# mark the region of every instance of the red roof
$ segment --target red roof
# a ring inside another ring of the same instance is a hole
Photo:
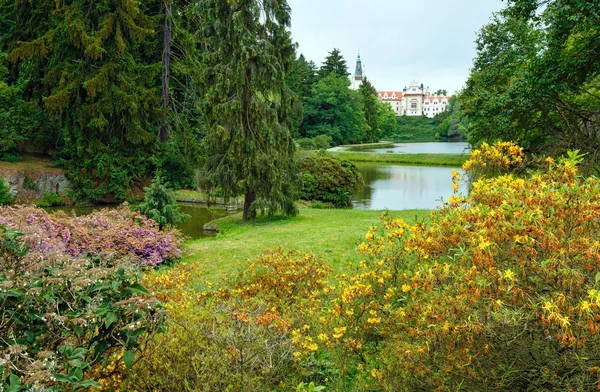
[[[403,94],[401,91],[378,91],[378,96],[380,100],[385,101],[398,101],[402,100]],[[391,97],[394,96],[394,98]]]

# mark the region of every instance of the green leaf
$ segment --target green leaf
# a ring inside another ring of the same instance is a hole
[[[107,314],[105,322],[106,327],[109,328],[111,324],[113,324],[118,319],[117,315],[111,312]]]
[[[128,288],[132,293],[137,294],[147,294],[148,292],[146,288],[142,285],[139,283],[135,283],[128,287]]]
[[[127,369],[131,369],[132,365],[133,366],[135,359],[135,354],[133,350],[127,350],[123,355],[123,360]]]
[[[102,387],[102,384],[93,380],[85,380],[79,383],[77,384],[81,387]]]

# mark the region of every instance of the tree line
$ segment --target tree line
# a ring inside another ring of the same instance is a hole
[[[462,108],[469,119],[469,140],[475,145],[494,140],[514,140],[531,152],[559,155],[570,149],[576,149],[587,155],[584,170],[595,171],[600,154],[600,1],[552,0],[509,0],[505,8],[494,15],[491,22],[480,30],[476,43],[477,53],[469,78],[461,95]]]

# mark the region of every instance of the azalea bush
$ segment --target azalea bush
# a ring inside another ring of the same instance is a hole
[[[278,249],[265,252],[242,271],[218,285],[191,281],[190,275],[194,266],[178,263],[172,270],[158,271],[145,277],[146,286],[153,287],[156,297],[164,299],[169,318],[166,333],[155,338],[147,356],[138,363],[124,385],[140,390],[140,384],[153,391],[239,390],[244,391],[281,389],[292,390],[302,381],[295,368],[300,356],[301,344],[310,349],[309,337],[300,339],[301,331],[307,331],[312,319],[320,312],[320,300],[329,270],[314,256]]]
[[[38,390],[51,391],[85,390],[90,387],[102,386],[92,374],[95,367],[101,367],[112,358],[123,363],[123,370],[132,366],[147,341],[160,327],[165,315],[159,303],[151,297],[140,283],[140,270],[128,260],[118,257],[101,257],[72,258],[54,251],[41,252],[28,249],[24,235],[11,229],[0,227],[0,302],[2,306],[0,319],[0,389],[13,392]]]
[[[86,216],[69,216],[62,212],[51,214],[42,209],[28,206],[0,207],[0,224],[23,233],[23,241],[34,251],[43,253],[58,252],[72,257],[105,255],[126,258],[133,262],[151,266],[155,266],[169,260],[174,260],[180,256],[180,239],[176,230],[172,229],[160,230],[156,222],[127,208],[97,210]]]
[[[340,281],[337,297],[329,305],[324,329],[333,345],[323,350],[343,353],[337,363],[364,389],[393,391],[410,390],[591,390],[600,387],[600,336],[598,332],[600,298],[599,289],[600,183],[597,178],[583,178],[578,175],[577,165],[581,158],[574,152],[556,162],[548,157],[545,170],[532,172],[525,179],[508,174],[482,178],[473,183],[470,197],[458,195],[451,197],[446,207],[433,212],[429,224],[417,224],[409,229],[404,223],[386,218],[381,226],[372,228],[359,248],[367,257],[355,272]],[[482,163],[485,154],[477,154],[464,166],[467,170]],[[520,154],[518,150],[508,148],[508,153]]]

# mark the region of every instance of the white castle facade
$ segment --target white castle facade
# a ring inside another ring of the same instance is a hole
[[[389,103],[397,116],[426,116],[430,118],[446,110],[450,96],[434,95],[429,93],[429,87],[425,88],[417,83],[414,79],[407,88],[406,86],[402,91],[383,91],[377,90],[378,97],[380,101]],[[357,60],[354,74],[351,78],[351,88],[356,90],[360,85],[364,76],[363,66],[359,54]]]

